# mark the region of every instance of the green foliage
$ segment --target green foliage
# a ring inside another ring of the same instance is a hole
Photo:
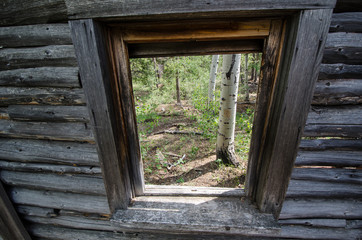
[[[235,135],[235,147],[237,154],[241,157],[243,161],[247,161],[248,157],[250,143],[252,127],[253,122],[254,118],[254,110],[250,108],[249,108],[241,114],[237,113],[237,119],[236,124],[238,129],[241,129],[241,133]]]

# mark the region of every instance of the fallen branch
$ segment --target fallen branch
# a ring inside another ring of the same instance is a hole
[[[185,134],[198,135],[202,135],[202,133],[201,132],[185,131],[169,130],[162,130],[164,131],[160,131],[152,134],[152,135],[165,134],[163,133],[168,134]]]

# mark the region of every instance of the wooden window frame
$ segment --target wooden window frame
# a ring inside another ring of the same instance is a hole
[[[262,43],[263,57],[260,84],[251,142],[246,187],[246,193],[249,198],[256,202],[261,211],[274,214],[277,219],[280,212],[294,164],[299,144],[306,120],[318,74],[332,12],[332,8],[315,9],[300,9],[286,12],[281,15],[282,10],[268,16],[246,21],[245,25],[242,11],[236,21],[234,12],[233,19],[229,19],[224,11],[222,17],[217,13],[214,18],[201,16],[199,19],[170,21],[130,21],[122,23],[99,21],[92,19],[70,21],[72,37],[80,70],[80,76],[85,93],[95,135],[110,210],[113,214],[118,209],[126,209],[132,198],[144,194],[144,184],[142,164],[140,154],[129,61],[129,57],[146,57],[155,56],[208,54],[259,51]],[[239,27],[232,27],[231,23]]]

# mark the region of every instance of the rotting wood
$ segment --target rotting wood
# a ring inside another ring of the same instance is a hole
[[[84,194],[99,195],[105,195],[105,190],[102,178],[95,176],[84,176],[73,174],[68,174],[60,175],[48,173],[32,173],[2,170],[0,173],[0,177],[2,181],[6,184],[11,186],[22,187],[40,190],[46,190],[62,192],[80,193]]]
[[[347,167],[357,167],[362,166],[362,156],[361,151],[336,151],[328,150],[326,151],[299,151],[295,164],[297,166],[326,166]],[[357,149],[360,150],[362,149]]]
[[[337,64],[321,64],[318,78],[319,80],[336,79],[362,79],[362,65],[357,65]]]
[[[321,199],[286,199],[284,203],[282,211],[279,219],[293,219],[316,218],[321,218],[354,219],[362,219],[362,209],[361,207],[362,201],[357,199],[333,199],[323,198]]]
[[[40,24],[38,25],[19,26],[11,27],[0,27],[0,44],[3,48],[22,47],[44,46],[49,45],[71,45],[72,43],[70,33],[69,24]]]
[[[78,174],[97,175],[101,175],[101,170],[99,167],[89,166],[74,166],[60,165],[52,164],[32,163],[14,162],[4,161],[0,160],[0,168],[2,169],[14,171],[35,172],[49,173],[68,174]],[[78,165],[74,163],[73,163],[73,165]]]
[[[354,169],[341,169],[319,168],[294,168],[291,179],[302,180],[322,181],[326,182],[347,183],[359,184],[362,185],[362,170]]]
[[[362,12],[347,12],[343,13],[334,13],[332,17],[330,28],[330,32],[355,32],[362,33]]]
[[[59,209],[72,210],[81,212],[85,213],[89,213],[110,214],[107,202],[107,198],[104,196],[91,195],[71,193],[65,193],[52,191],[40,190],[34,190],[22,188],[11,188],[10,191],[10,195],[14,203],[18,204],[22,204],[26,205]]]
[[[362,125],[362,106],[358,106],[326,107],[319,107],[313,106],[308,115],[306,125],[313,124],[337,124],[358,125]]]
[[[299,146],[300,150],[318,151],[327,150],[346,150],[344,151],[351,150],[361,150],[362,148],[362,139],[316,139],[312,140],[302,140]]]
[[[99,161],[95,145],[87,143],[64,142],[56,141],[37,140],[15,139],[0,138],[0,159],[8,161],[12,161],[28,163],[62,164],[80,166],[99,166]]]
[[[6,48],[0,50],[0,70],[7,70],[23,68],[48,67],[76,67],[77,65],[74,52],[74,47],[71,45],[51,45],[51,46],[28,48]]]
[[[67,22],[67,11],[66,6],[64,0],[39,0],[35,1],[31,0],[6,0],[2,2],[2,7],[0,10],[0,25],[4,26],[15,25],[34,24],[38,23],[61,22]]]
[[[287,219],[283,220],[279,220],[278,223],[284,225],[303,225],[315,227],[319,227],[338,228],[344,228],[347,226],[347,222],[346,219]]]
[[[31,106],[17,105],[13,105],[8,107],[5,111],[9,115],[10,120],[27,121],[57,122],[81,122],[85,123],[89,122],[89,118],[88,111],[86,106]]]
[[[31,239],[22,222],[16,212],[13,206],[11,201],[10,201],[4,188],[2,183],[0,181],[0,233],[0,237],[6,238],[5,239],[5,240],[9,239],[24,240],[29,240]]]
[[[333,124],[335,125],[329,124],[323,124],[325,125],[319,124],[317,125],[313,124],[309,124],[311,125],[306,125],[303,134],[304,137],[335,137],[356,138],[361,138],[362,136],[362,125],[353,125]]]
[[[93,134],[89,127],[84,123],[60,123],[38,122],[20,122],[4,120],[0,120],[0,137],[21,138],[31,139],[48,140],[71,141],[90,142],[94,142]]]
[[[37,68],[17,69],[14,70],[0,71],[0,86],[5,86],[28,87],[55,87],[76,88],[80,87],[78,76],[78,67],[41,67]]]
[[[17,105],[22,105],[26,104],[31,105],[85,105],[86,103],[84,95],[84,90],[79,88],[74,89],[56,88],[32,88],[4,87],[0,87],[0,100],[1,98],[0,106]]]

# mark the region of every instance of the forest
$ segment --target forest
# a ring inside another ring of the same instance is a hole
[[[227,55],[174,57],[140,58],[131,59],[131,68],[138,128],[146,184],[167,185],[180,185],[218,187],[237,187],[242,188],[245,178],[256,97],[258,85],[261,57],[261,53],[251,54],[234,54],[239,56],[238,69],[239,81],[237,93],[237,109],[236,113],[234,145],[237,164],[228,163],[217,157],[216,152],[222,85],[223,61]]]

